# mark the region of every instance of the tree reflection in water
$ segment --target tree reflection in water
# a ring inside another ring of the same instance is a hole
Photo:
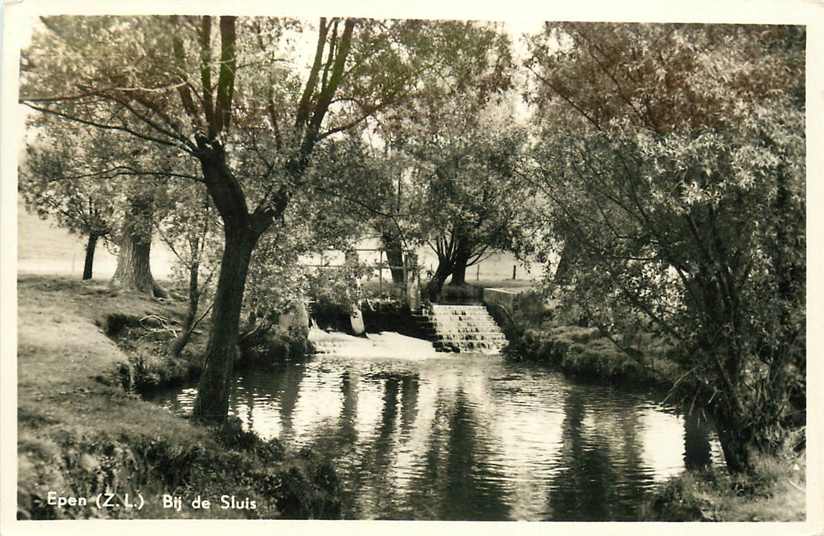
[[[654,394],[577,382],[552,371],[509,363],[486,356],[452,356],[431,360],[380,360],[319,356],[305,363],[291,363],[272,371],[245,371],[237,380],[230,403],[232,413],[265,438],[278,437],[293,451],[307,446],[333,459],[344,487],[344,516],[357,519],[505,520],[509,519],[590,521],[635,519],[640,501],[656,482],[686,469],[719,462],[709,444],[712,437],[706,422],[690,414],[682,421],[657,403]],[[181,389],[158,401],[181,413],[190,412],[194,389]]]

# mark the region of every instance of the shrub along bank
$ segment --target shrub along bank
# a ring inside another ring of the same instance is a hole
[[[105,517],[146,518],[334,518],[340,516],[339,484],[332,466],[309,451],[288,454],[277,441],[265,441],[241,429],[238,422],[231,420],[221,428],[210,428],[189,421],[141,399],[134,390],[193,377],[198,372],[196,339],[188,353],[171,366],[165,352],[153,353],[151,349],[163,350],[172,333],[162,334],[183,312],[175,306],[110,289],[98,283],[43,276],[22,276],[18,284],[18,517],[37,519]],[[97,508],[96,495],[109,492],[116,495],[109,504],[115,504],[129,494],[131,504],[139,495],[144,498],[143,508]],[[86,498],[87,505],[61,506],[50,503],[49,497]],[[181,509],[163,508],[163,493],[182,498]],[[212,508],[192,509],[191,502],[199,496],[211,501]]]
[[[679,374],[680,368],[671,360],[651,354],[629,355],[618,347],[614,342],[600,334],[598,329],[578,326],[561,325],[559,326],[547,326],[541,329],[527,329],[508,347],[507,352],[511,359],[538,361],[558,368],[567,373],[612,381],[617,380],[670,386]]]
[[[755,458],[755,471],[751,474],[732,475],[722,468],[711,468],[698,472],[687,472],[680,476],[669,480],[647,499],[641,510],[643,521],[716,521],[739,522],[764,521],[802,521],[806,518],[805,473],[806,462],[804,453],[789,452],[778,458]]]
[[[534,361],[544,363],[570,374],[611,381],[619,380],[637,383],[649,383],[666,387],[671,386],[683,372],[676,362],[669,358],[671,348],[648,334],[637,334],[630,345],[610,338],[597,328],[563,319],[552,306],[545,301],[538,291],[525,291],[512,298],[508,306],[497,305],[490,307],[492,314],[503,327],[510,343],[505,350],[506,358],[516,361]]]

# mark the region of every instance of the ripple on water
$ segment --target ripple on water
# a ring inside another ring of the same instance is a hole
[[[365,357],[346,355],[320,355],[309,361],[267,371],[244,371],[237,378],[230,401],[231,413],[264,437],[278,437],[293,449],[310,445],[334,458],[344,482],[346,517],[444,519],[523,519],[616,520],[633,518],[641,498],[655,483],[684,470],[686,458],[699,456],[719,464],[717,441],[706,423],[694,429],[686,450],[685,420],[670,407],[662,406],[656,393],[576,382],[550,370],[507,363],[498,357],[440,354],[423,358],[382,358],[371,353]],[[189,387],[158,396],[158,402],[178,413],[190,413],[197,389]]]

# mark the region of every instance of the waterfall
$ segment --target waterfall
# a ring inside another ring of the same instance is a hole
[[[424,308],[421,313],[422,318],[432,327],[433,344],[436,350],[443,352],[459,352],[470,353],[499,354],[501,350],[506,344],[507,340],[503,332],[483,305],[445,305],[431,304],[428,308]]]

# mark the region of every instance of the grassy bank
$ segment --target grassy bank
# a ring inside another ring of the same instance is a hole
[[[760,458],[756,460],[754,475],[731,475],[723,469],[715,468],[700,472],[689,472],[668,481],[647,501],[642,510],[643,519],[650,521],[718,521],[739,522],[762,521],[804,521],[806,516],[805,479],[805,455],[790,454],[782,458]]]
[[[108,289],[99,283],[44,276],[21,276],[18,285],[18,517],[38,519],[104,517],[170,518],[193,517],[222,518],[335,517],[339,515],[338,482],[332,467],[309,452],[287,453],[277,441],[262,442],[257,436],[242,431],[236,420],[219,429],[194,424],[140,398],[134,389],[187,378],[198,373],[196,340],[192,352],[172,364],[151,349],[162,350],[171,334],[165,332],[183,315],[180,306]],[[47,504],[50,491],[63,497],[92,498],[107,491],[134,499],[139,492],[146,501],[142,509],[96,507],[91,499],[88,506],[58,506]],[[184,503],[180,512],[162,506],[163,493],[180,496]],[[199,496],[212,500],[212,509],[194,509],[185,503]],[[220,496],[235,496],[235,505],[248,508],[222,508]],[[140,326],[134,325],[133,318],[143,319]]]
[[[637,383],[648,383],[668,387],[683,373],[678,365],[665,357],[666,350],[663,346],[651,344],[649,351],[636,355],[630,355],[618,348],[614,342],[600,334],[597,328],[548,324],[539,329],[530,328],[522,330],[506,351],[511,359],[537,361],[560,369],[569,374],[610,381],[622,380]]]

